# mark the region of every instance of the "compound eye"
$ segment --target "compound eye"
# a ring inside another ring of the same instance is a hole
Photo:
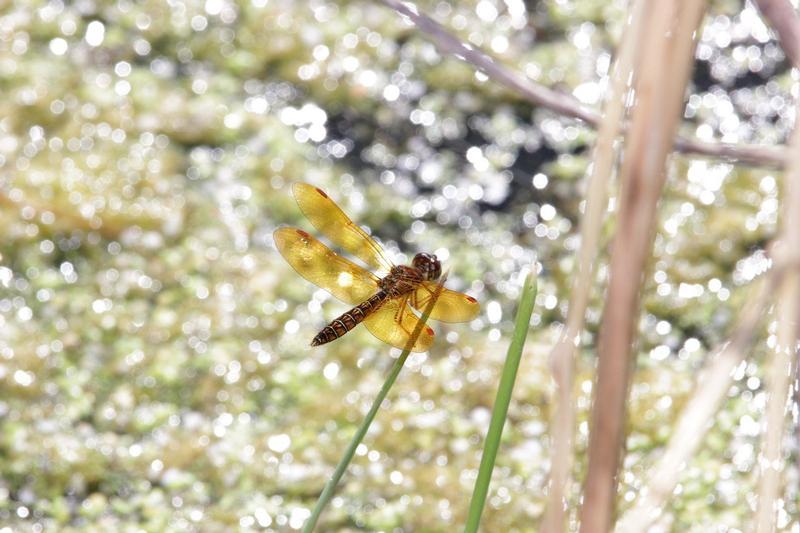
[[[422,273],[426,280],[437,280],[441,273],[441,265],[435,255],[426,253],[419,253],[413,258],[412,265]]]

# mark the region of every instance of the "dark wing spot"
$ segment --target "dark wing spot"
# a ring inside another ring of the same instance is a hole
[[[426,333],[429,335],[433,335],[434,333],[434,332],[431,327],[427,326],[426,327]]]
[[[304,240],[308,240],[310,239],[310,235],[306,232],[302,230],[298,229],[297,228],[297,232]]]
[[[477,301],[476,299],[470,296],[465,296],[466,300],[470,302],[471,303],[476,303]]]
[[[315,188],[318,193],[323,196],[323,197],[328,198],[328,195],[322,190],[318,188]]]

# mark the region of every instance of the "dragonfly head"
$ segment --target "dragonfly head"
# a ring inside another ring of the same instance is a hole
[[[435,281],[441,276],[441,264],[436,255],[425,253],[417,253],[412,260],[412,265],[421,272],[427,281]]]

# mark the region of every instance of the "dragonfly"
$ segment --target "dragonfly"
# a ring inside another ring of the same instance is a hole
[[[301,211],[311,224],[334,245],[349,253],[382,276],[376,274],[336,253],[309,233],[299,228],[283,227],[276,229],[273,235],[276,248],[299,275],[353,307],[333,320],[312,339],[311,346],[319,346],[336,340],[363,322],[370,333],[385,343],[401,349],[406,347],[420,318],[414,310],[423,311],[435,293],[442,270],[440,261],[434,254],[420,253],[415,255],[410,265],[396,265],[388,259],[382,247],[363,229],[352,221],[336,203],[321,189],[305,183],[293,183],[292,193]],[[476,298],[443,287],[428,317],[438,321],[450,323],[469,322],[479,314],[480,306]],[[421,331],[411,350],[415,352],[427,351],[434,341],[434,332],[427,324]]]

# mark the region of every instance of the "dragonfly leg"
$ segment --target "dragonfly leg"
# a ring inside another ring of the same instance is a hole
[[[422,297],[418,297],[418,290],[411,294],[411,299],[410,304],[416,309],[422,311],[433,296],[434,292],[431,288],[423,284],[419,287],[423,289],[429,293]]]
[[[395,320],[398,325],[402,328],[404,332],[411,336],[412,332],[413,331],[409,331],[405,326],[403,322],[404,314],[407,308],[407,303],[409,299],[410,295],[406,294],[400,299],[398,311],[395,314]]]
[[[410,305],[415,308],[419,310],[418,303],[419,303],[417,297],[416,291],[415,291],[411,293],[410,293],[409,297],[408,297]]]

